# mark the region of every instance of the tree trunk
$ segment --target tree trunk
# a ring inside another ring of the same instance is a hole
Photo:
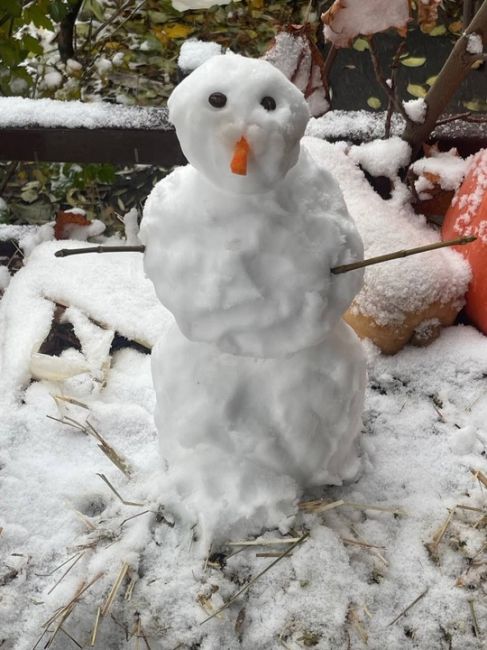
[[[445,108],[464,79],[469,73],[473,64],[480,60],[485,62],[485,54],[472,54],[467,51],[468,39],[469,34],[478,34],[481,38],[485,48],[487,41],[487,0],[484,0],[480,8],[456,44],[440,72],[435,82],[426,95],[425,100],[427,107],[425,119],[422,123],[411,122],[406,127],[402,137],[411,145],[413,158],[419,152],[420,148],[434,128],[438,118]]]

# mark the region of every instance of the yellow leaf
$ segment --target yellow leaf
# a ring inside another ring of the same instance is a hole
[[[426,85],[431,86],[435,83],[438,77],[438,75],[433,75],[435,76],[431,76],[425,81]]]
[[[487,102],[479,100],[475,100],[471,101],[463,101],[462,103],[465,108],[470,111],[474,111],[476,112],[481,111],[485,111],[487,108]]]
[[[451,23],[448,27],[449,31],[455,34],[460,34],[463,30],[463,22],[461,21],[456,21]]]
[[[423,65],[426,61],[426,57],[406,57],[408,58],[401,59],[401,64],[408,67],[419,67]]]
[[[255,9],[260,10],[264,8],[264,0],[250,0],[249,4],[250,4],[251,9]]]
[[[379,98],[372,96],[367,99],[367,103],[371,108],[375,109],[379,109],[381,106],[381,102]]]
[[[423,86],[415,84],[408,84],[407,88],[407,92],[413,96],[419,98],[421,98],[425,96],[427,92],[425,88]]]
[[[429,35],[432,36],[440,36],[446,34],[447,30],[445,26],[443,25],[436,25],[430,32],[429,30]]]
[[[362,52],[370,48],[367,40],[363,38],[360,37],[354,40],[353,47],[354,49],[360,52]]]
[[[169,39],[165,31],[162,27],[159,27],[155,26],[157,27],[152,27],[150,31],[151,31],[154,36],[160,41],[162,45],[167,45],[169,41]]]
[[[176,39],[185,38],[193,32],[193,27],[187,25],[182,23],[174,23],[164,28],[164,31],[169,39]]]

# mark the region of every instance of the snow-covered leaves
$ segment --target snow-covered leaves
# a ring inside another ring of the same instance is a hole
[[[172,4],[175,9],[179,11],[208,9],[213,6],[218,5],[224,5],[229,4],[230,0],[172,0]]]
[[[331,42],[336,47],[348,47],[353,39],[359,35],[371,35],[392,28],[396,29],[404,37],[409,19],[409,0],[335,0],[332,6],[322,15],[325,39]]]
[[[291,81],[302,91],[307,100],[312,116],[320,116],[328,110],[329,104],[327,97],[327,82],[324,67],[324,61],[321,54],[311,36],[312,29],[310,24],[302,25],[289,25],[277,34],[271,47],[263,57],[278,68]]]

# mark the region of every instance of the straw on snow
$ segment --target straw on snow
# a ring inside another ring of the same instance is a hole
[[[66,425],[71,426],[81,431],[87,435],[95,438],[98,447],[106,456],[127,478],[131,478],[133,472],[128,461],[109,444],[98,432],[87,419],[85,424],[84,424],[68,416],[64,416],[63,418],[58,418],[48,415],[45,417]]]

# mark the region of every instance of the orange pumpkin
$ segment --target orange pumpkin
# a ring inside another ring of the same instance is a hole
[[[483,333],[487,335],[487,149],[483,149],[474,156],[464,181],[456,193],[446,214],[442,229],[442,238],[446,240],[462,236],[477,235],[477,240],[472,243],[455,248],[470,262],[472,273],[472,278],[466,297],[466,313],[471,320]]]

